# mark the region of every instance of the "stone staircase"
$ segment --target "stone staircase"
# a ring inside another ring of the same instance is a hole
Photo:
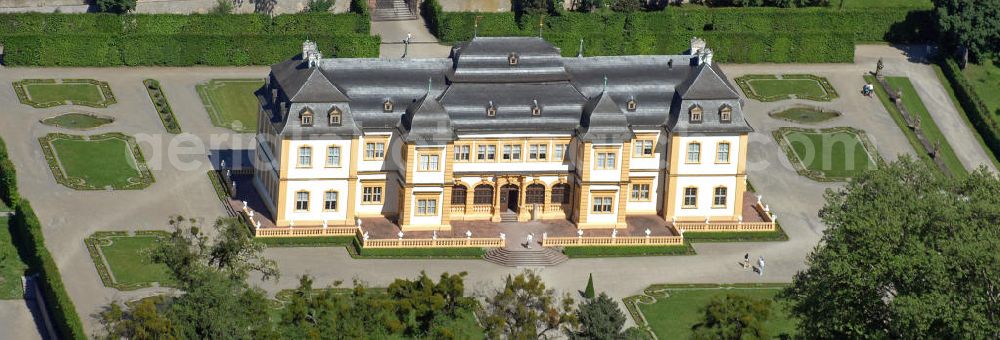
[[[536,267],[555,266],[569,259],[565,255],[558,250],[550,248],[545,248],[538,246],[532,249],[525,249],[511,250],[504,248],[496,248],[488,250],[484,256],[484,260],[494,263],[510,267]]]
[[[518,215],[516,212],[510,211],[505,211],[500,214],[500,222],[505,223],[514,222],[518,222]]]
[[[371,18],[372,21],[391,21],[414,20],[418,19],[416,13],[412,12],[410,8],[405,0],[376,0],[376,5],[374,11],[372,11]]]

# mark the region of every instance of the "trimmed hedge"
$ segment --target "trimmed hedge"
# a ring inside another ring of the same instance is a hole
[[[1000,157],[1000,125],[991,113],[986,105],[975,91],[961,70],[956,61],[950,58],[942,58],[936,61],[940,65],[942,72],[948,80],[954,90],[955,96],[970,121],[982,138],[986,145],[995,156]]]
[[[366,15],[313,13],[281,15],[271,19],[265,15],[251,14],[229,15],[198,15],[142,14],[124,16],[101,14],[55,14],[26,13],[22,14],[0,14],[0,41],[5,47],[5,63],[16,66],[117,66],[266,65],[280,62],[300,53],[302,42],[307,39],[314,40],[327,57],[378,57],[381,38],[369,35],[369,21]]]
[[[16,170],[11,160],[9,159],[5,143],[1,138],[0,140],[0,199],[9,207],[15,207],[19,204],[20,198],[17,187]]]
[[[356,237],[352,235],[348,236],[334,236],[312,237],[259,237],[254,239],[255,242],[263,244],[269,247],[314,247],[337,246],[352,246]]]
[[[924,25],[933,17],[930,9],[875,8],[839,10],[820,8],[789,9],[775,8],[670,8],[664,11],[625,13],[606,12],[588,13],[569,12],[544,18],[543,38],[561,48],[563,56],[576,56],[581,37],[585,40],[584,55],[676,54],[687,51],[691,36],[704,38],[716,52],[716,61],[737,63],[786,62],[853,62],[855,42],[878,41],[905,42],[930,40],[935,34]],[[423,17],[432,33],[444,42],[466,41],[473,37],[475,17],[480,16],[478,36],[538,36],[539,16],[525,15],[518,21],[513,13],[444,12],[436,0],[427,0],[421,7]]]
[[[570,258],[587,258],[610,257],[628,257],[651,256],[665,256],[692,255],[696,254],[690,243],[686,242],[684,245],[668,246],[574,246],[564,247],[563,253]]]
[[[31,271],[39,273],[40,292],[44,298],[47,310],[52,318],[53,324],[61,338],[72,339],[86,339],[86,334],[74,305],[68,294],[62,281],[58,267],[46,247],[41,225],[30,204],[27,200],[21,200],[16,208],[16,213],[12,221],[12,234],[20,252],[24,254],[26,262],[29,266]]]

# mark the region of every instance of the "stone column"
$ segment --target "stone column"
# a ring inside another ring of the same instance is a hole
[[[525,177],[520,177],[519,189],[518,208],[518,221],[522,222],[530,220],[530,215],[527,210],[527,204],[525,203],[526,197],[526,193],[527,181]]]

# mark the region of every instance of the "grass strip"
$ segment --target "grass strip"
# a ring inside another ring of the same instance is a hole
[[[961,113],[961,117],[967,128],[971,131],[975,132],[977,131],[971,121],[967,112],[958,99],[951,83],[944,74],[940,65],[936,64],[931,64],[939,81],[944,87],[956,109]],[[980,133],[974,133],[975,138],[988,156],[990,160],[997,169],[1000,169],[1000,162],[988,146]]]
[[[789,238],[778,222],[775,222],[775,230],[764,232],[687,232],[683,234],[686,241],[695,243],[699,242],[704,243],[727,242],[753,242],[776,241],[787,241]]]
[[[570,258],[590,258],[613,257],[626,257],[659,256],[695,255],[696,254],[691,244],[685,241],[684,245],[665,246],[578,246],[564,247],[563,253]]]

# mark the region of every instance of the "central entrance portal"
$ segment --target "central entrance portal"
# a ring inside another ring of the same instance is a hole
[[[500,205],[503,209],[505,206],[508,211],[518,212],[519,189],[517,185],[508,184],[501,187],[500,194]]]

